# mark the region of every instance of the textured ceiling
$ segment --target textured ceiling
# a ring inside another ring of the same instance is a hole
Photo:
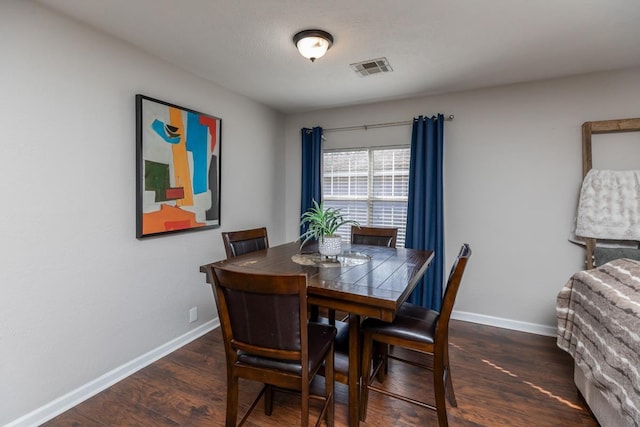
[[[153,54],[220,85],[283,112],[296,112],[430,94],[435,94],[600,71],[640,66],[640,0],[632,0],[333,0],[313,1],[285,0],[36,0],[40,3]],[[307,28],[320,28],[333,34],[335,42],[327,54],[313,63],[298,54],[292,42],[294,33]],[[394,72],[360,77],[351,68],[349,64],[380,57],[388,58]]]

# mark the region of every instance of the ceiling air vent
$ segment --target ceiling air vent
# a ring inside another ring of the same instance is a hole
[[[388,61],[385,57],[369,60],[357,63],[350,64],[350,65],[358,75],[362,77],[380,73],[384,73],[393,71]]]

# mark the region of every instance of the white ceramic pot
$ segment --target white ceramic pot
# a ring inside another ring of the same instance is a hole
[[[321,255],[326,256],[335,256],[339,255],[342,251],[342,238],[338,235],[334,235],[329,237],[325,236],[320,239],[318,248]]]

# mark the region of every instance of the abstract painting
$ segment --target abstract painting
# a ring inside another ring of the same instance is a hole
[[[138,94],[136,98],[137,187],[137,216],[136,237],[141,238],[185,231],[201,230],[220,226],[220,153],[221,119],[219,118]]]

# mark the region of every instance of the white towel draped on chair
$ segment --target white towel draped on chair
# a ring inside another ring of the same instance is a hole
[[[640,240],[640,170],[628,170],[624,171],[591,169],[588,173],[583,182],[579,201],[575,234],[582,237],[623,240]]]

